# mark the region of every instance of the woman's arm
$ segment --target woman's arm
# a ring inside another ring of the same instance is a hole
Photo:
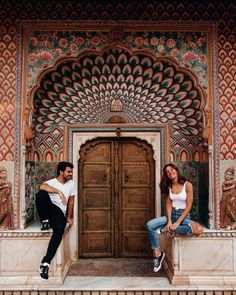
[[[190,182],[186,182],[186,192],[187,196],[186,201],[186,207],[184,211],[183,211],[181,215],[178,219],[173,225],[172,230],[176,230],[176,229],[187,215],[190,211],[192,207],[193,201],[193,187],[191,183]]]
[[[169,194],[166,198],[166,214],[168,221],[167,226],[166,226],[168,231],[172,230],[170,229],[172,228],[170,228],[172,224],[171,220],[172,206],[172,202],[169,196]]]

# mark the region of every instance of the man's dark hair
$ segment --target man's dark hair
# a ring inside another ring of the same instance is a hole
[[[74,165],[72,163],[68,162],[59,162],[57,168],[57,176],[58,176],[60,175],[60,171],[64,171],[63,172],[65,171],[67,167],[69,167],[73,169],[74,167]]]

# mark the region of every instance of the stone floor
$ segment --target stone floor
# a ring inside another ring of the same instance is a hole
[[[153,273],[153,264],[152,259],[118,258],[120,259],[106,258],[97,258],[95,259],[79,259],[77,262],[73,263],[69,271],[68,276],[103,276],[126,277],[166,277],[166,274],[164,270],[162,270],[157,273]]]

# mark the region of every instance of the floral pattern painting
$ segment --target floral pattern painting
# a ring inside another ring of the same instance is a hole
[[[169,56],[177,60],[181,66],[192,69],[198,76],[199,81],[203,86],[207,87],[207,51],[208,41],[207,32],[176,32],[125,32],[122,38],[121,43],[128,45],[133,50],[147,50],[156,55],[162,55]],[[55,31],[41,32],[36,31],[29,32],[28,57],[28,87],[34,84],[38,71],[46,67],[52,66],[59,58],[69,56],[76,57],[85,50],[98,50],[111,43],[109,32],[104,31],[98,32],[83,32]]]

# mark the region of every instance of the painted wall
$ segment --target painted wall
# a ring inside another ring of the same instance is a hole
[[[15,215],[15,226],[19,226],[19,217],[20,206],[18,200],[21,190],[20,162],[16,163],[21,157],[22,152],[19,148],[23,130],[22,125],[21,112],[16,108],[22,89],[15,83],[25,69],[18,67],[21,57],[17,55],[17,48],[21,47],[23,41],[18,33],[19,29],[17,20],[73,20],[87,20],[122,21],[126,20],[153,21],[172,21],[215,22],[218,33],[216,43],[218,48],[217,71],[216,75],[218,79],[216,98],[219,102],[219,111],[216,115],[216,123],[220,125],[216,140],[220,143],[217,155],[220,166],[226,169],[228,165],[235,165],[236,154],[235,137],[236,132],[235,123],[235,99],[236,95],[235,68],[236,41],[235,22],[233,15],[236,8],[236,1],[191,1],[172,2],[162,1],[129,1],[120,3],[95,1],[81,1],[77,3],[70,1],[58,1],[54,2],[44,1],[0,1],[0,6],[0,83],[0,161],[4,164],[8,162],[10,166],[14,166],[14,176],[12,180],[14,184],[14,193],[13,204]],[[224,176],[224,171],[219,171],[221,184]],[[220,184],[216,184],[216,189],[221,190]],[[28,189],[27,195],[31,194]]]

